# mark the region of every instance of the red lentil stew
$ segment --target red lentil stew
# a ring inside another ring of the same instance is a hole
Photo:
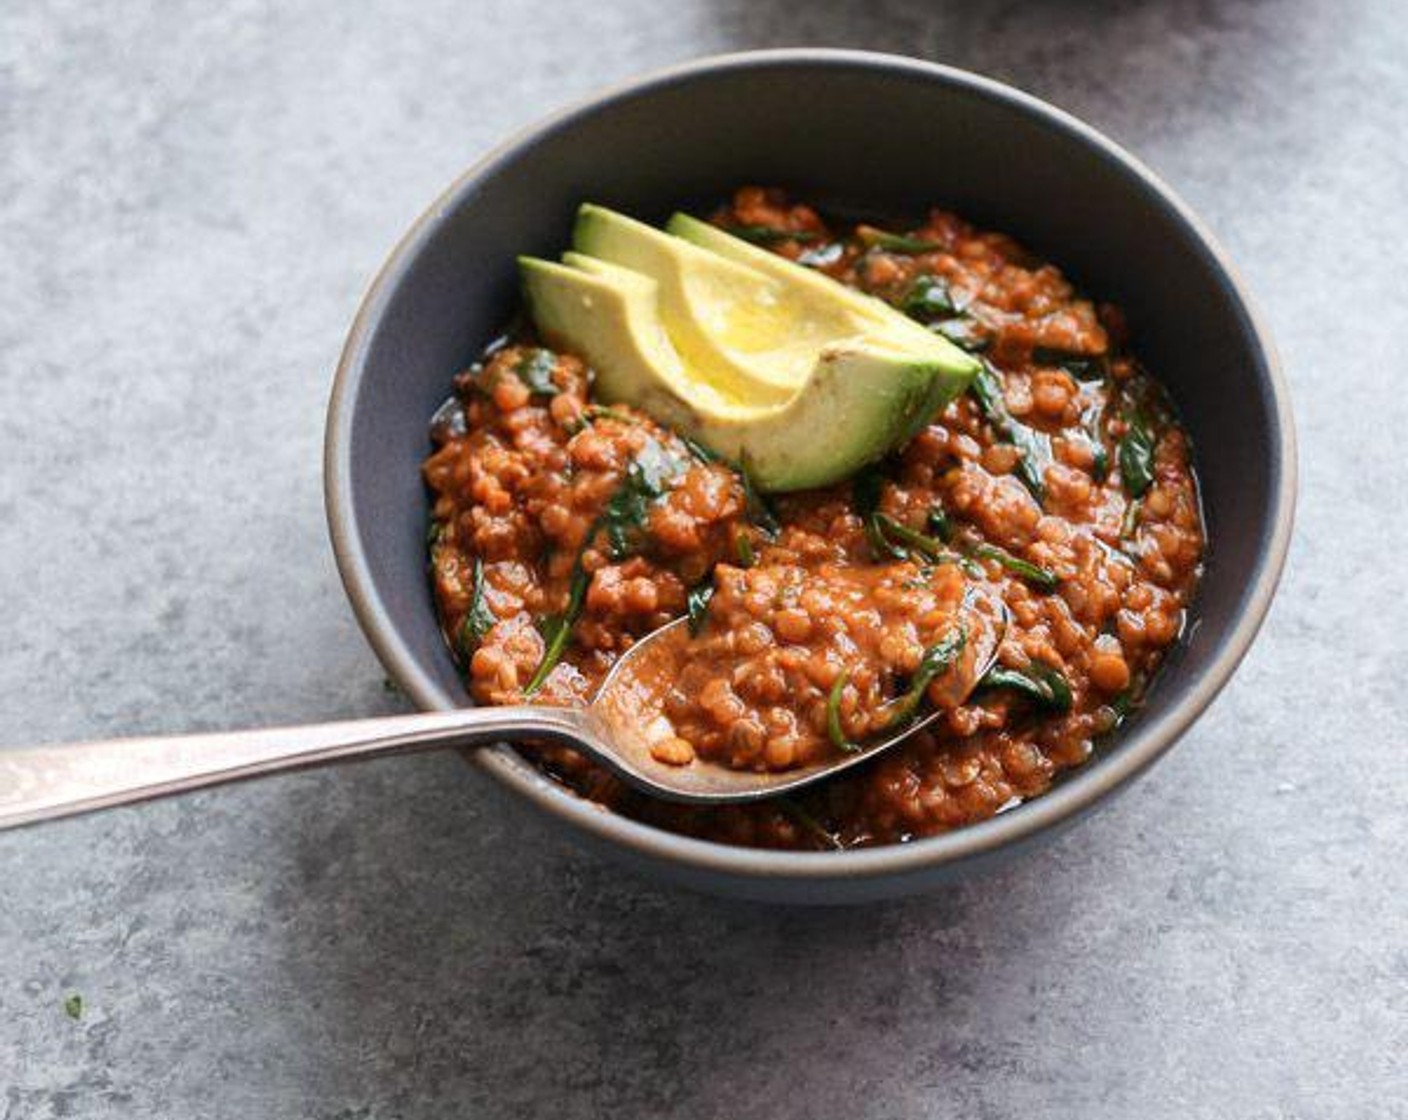
[[[839,486],[760,497],[744,473],[628,405],[593,403],[591,371],[575,356],[547,348],[525,327],[508,333],[454,380],[455,395],[434,418],[424,475],[431,494],[430,571],[443,627],[477,703],[586,704],[621,653],[640,637],[687,613],[691,620],[687,654],[659,692],[674,732],[653,748],[660,761],[777,770],[819,761],[932,705],[941,717],[879,759],[795,796],[752,805],[697,808],[651,800],[568,749],[525,746],[541,767],[583,796],[660,827],[721,842],[781,848],[836,848],[902,842],[982,820],[1045,791],[1060,772],[1083,763],[1134,707],[1182,630],[1206,547],[1189,443],[1161,389],[1130,353],[1120,311],[1080,296],[1058,270],[1001,233],[982,231],[941,209],[905,233],[831,221],[778,191],[747,186],[712,218],[725,229],[886,301],[982,359],[973,385],[896,452]],[[975,589],[1002,597],[1009,621],[994,665],[971,692],[973,661],[960,610]]]

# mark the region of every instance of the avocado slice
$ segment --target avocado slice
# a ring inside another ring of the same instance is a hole
[[[658,318],[658,286],[650,278],[604,262],[568,253],[563,264],[530,257],[519,257],[520,276],[529,313],[544,339],[582,357],[594,369],[597,394],[608,403],[628,402],[670,426],[687,426],[697,410],[724,410],[735,404],[706,379],[699,379],[684,365]]]
[[[789,401],[779,405],[700,415],[695,437],[731,461],[747,465],[750,477],[761,491],[774,492],[813,488],[837,483],[906,442],[951,398],[945,370],[941,362],[891,347],[885,338],[859,338],[829,345],[818,352],[811,376]]]
[[[605,208],[585,203],[579,210],[574,232],[574,248],[580,253],[621,265],[651,277],[659,284],[659,313],[682,359],[693,368],[710,373],[723,392],[757,403],[789,397],[809,375],[818,350],[830,343],[865,333],[882,332],[949,364],[954,374],[974,368],[970,357],[883,302],[681,214],[673,219],[686,236],[675,236]]]
[[[860,316],[844,302],[786,283],[762,271],[732,260],[603,207],[585,203],[579,210],[572,241],[577,252],[627,267],[658,282],[660,315],[682,359],[691,366],[709,372],[726,392],[757,402],[787,399],[806,379],[818,348],[838,338],[852,336],[865,328]]]
[[[778,281],[813,297],[842,302],[856,315],[915,346],[939,344],[936,350],[946,355],[956,369],[976,370],[976,362],[972,357],[948,340],[935,334],[879,299],[842,284],[828,276],[743,240],[710,223],[683,213],[675,213],[665,225],[668,233],[716,255],[766,274]]]
[[[661,285],[652,278],[624,267],[570,253],[563,263],[520,257],[524,293],[533,319],[547,341],[578,354],[596,370],[596,392],[606,403],[630,403],[735,462],[747,462],[754,483],[764,491],[796,490],[838,482],[910,438],[945,402],[964,389],[971,377],[971,359],[958,369],[945,355],[905,345],[880,329],[830,341],[812,350],[810,370],[791,396],[782,402],[743,403],[682,358],[659,314]]]

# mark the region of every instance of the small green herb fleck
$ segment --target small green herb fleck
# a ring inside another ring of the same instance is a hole
[[[81,1019],[84,1012],[84,1001],[81,994],[75,993],[69,995],[64,1001],[63,1008],[68,1017],[76,1021]]]
[[[855,237],[868,247],[894,253],[909,254],[921,254],[935,251],[944,248],[939,243],[911,236],[893,233],[867,225],[858,225],[855,231]]]
[[[821,235],[814,231],[794,230],[783,230],[763,225],[725,226],[726,232],[747,241],[762,245],[771,245],[793,241],[801,243],[808,243],[818,240]]]
[[[953,538],[954,530],[951,520],[944,509],[936,507],[929,512],[927,522],[930,532],[945,543],[949,543]]]
[[[472,575],[472,589],[470,605],[460,625],[457,637],[459,651],[463,659],[468,660],[497,620],[487,603],[484,592],[485,580],[482,558],[475,557]]]
[[[705,581],[691,588],[687,595],[688,628],[691,636],[698,636],[707,620],[708,607],[715,590],[711,582]]]
[[[1022,559],[995,545],[984,543],[973,548],[973,555],[982,559],[991,559],[1007,570],[1021,576],[1044,590],[1051,590],[1060,584],[1060,578],[1055,572]]]
[[[923,700],[929,686],[956,663],[966,644],[967,636],[966,629],[960,626],[926,649],[906,692],[892,703],[888,727],[897,727],[913,718]]]
[[[1128,501],[1121,521],[1120,540],[1131,540],[1136,534],[1143,503],[1143,499],[1137,498]]]
[[[739,528],[736,532],[734,538],[734,545],[736,556],[740,566],[744,568],[751,568],[755,562],[755,553],[750,533],[745,528]]]
[[[1103,481],[1107,478],[1109,469],[1109,457],[1108,452],[1104,444],[1097,435],[1092,435],[1089,440],[1092,456],[1091,474],[1094,481],[1098,483]]]
[[[514,373],[535,394],[555,395],[559,390],[551,378],[557,364],[557,357],[550,349],[534,348],[525,353],[514,366]]]
[[[841,723],[840,707],[844,690],[849,678],[849,670],[842,672],[833,684],[828,695],[827,706],[827,728],[829,737],[833,745],[838,749],[848,753],[854,753],[861,749],[859,745],[849,740]]]
[[[902,310],[912,318],[927,322],[949,319],[960,314],[960,309],[954,299],[950,286],[941,278],[926,275],[918,277],[900,305]]]
[[[1041,708],[1058,713],[1068,713],[1073,705],[1073,696],[1069,683],[1057,669],[1034,662],[1025,671],[996,666],[989,670],[980,683],[981,689],[1007,689],[1018,693]]]
[[[626,414],[608,407],[592,404],[585,411],[585,416],[590,421],[595,421],[603,419],[608,419],[625,424],[634,424],[638,421]]]
[[[1141,417],[1133,416],[1126,419],[1128,427],[1118,446],[1118,463],[1124,487],[1128,495],[1133,498],[1140,498],[1154,481],[1154,455],[1157,441]]]

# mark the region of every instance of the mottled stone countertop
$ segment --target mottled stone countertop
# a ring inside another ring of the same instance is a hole
[[[946,892],[868,909],[814,913],[726,903],[655,887],[575,850],[456,758],[427,756],[274,780],[0,836],[0,1118],[772,1117],[825,1118],[1367,1118],[1408,1116],[1408,453],[1408,144],[1408,9],[1394,0],[1030,0],[811,0],[621,0],[96,4],[7,0],[0,21],[0,744],[355,716],[401,709],[345,605],[324,533],[319,460],[323,408],[345,327],[377,263],[421,207],[494,140],[558,103],[641,69],[723,49],[802,44],[866,47],[933,57],[1017,83],[1104,128],[1160,170],[1220,234],[1259,299],[1283,350],[1300,425],[1303,482],[1296,539],[1277,606],[1234,683],[1174,753],[1119,803],[1040,853]]]

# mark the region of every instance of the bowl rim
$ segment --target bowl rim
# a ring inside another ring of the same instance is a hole
[[[328,407],[324,448],[324,503],[338,570],[360,626],[385,669],[421,709],[448,709],[457,703],[422,669],[390,619],[360,546],[359,521],[351,484],[351,438],[354,407],[374,331],[405,273],[464,194],[533,144],[610,105],[705,76],[757,68],[828,67],[886,72],[898,77],[932,82],[1005,104],[1095,150],[1180,224],[1219,275],[1243,316],[1245,328],[1262,359],[1273,407],[1271,442],[1273,501],[1268,525],[1245,598],[1215,657],[1180,700],[1156,718],[1138,723],[1115,753],[1078,768],[1054,788],[1011,811],[953,831],[906,843],[834,852],[803,852],[751,848],[681,836],[612,812],[552,781],[506,746],[474,752],[475,762],[525,799],[560,820],[638,856],[748,880],[858,881],[887,878],[975,860],[1032,838],[1084,813],[1149,767],[1181,737],[1229,681],[1263,623],[1284,567],[1293,528],[1297,468],[1295,428],[1289,393],[1275,345],[1246,288],[1219,243],[1185,203],[1143,163],[1094,128],[1030,94],[969,71],[895,54],[830,48],[787,48],[709,55],[646,73],[588,94],[518,130],[459,175],[408,229],[377,272],[359,306],[339,361]]]

